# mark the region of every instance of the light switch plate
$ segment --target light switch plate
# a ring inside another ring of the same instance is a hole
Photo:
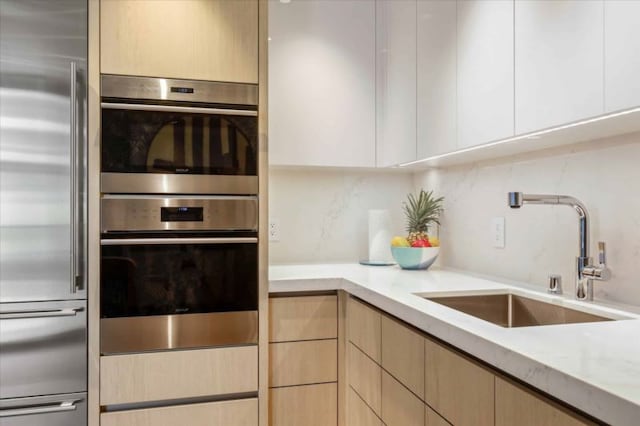
[[[498,248],[505,248],[505,217],[493,217],[491,225],[491,233],[492,243],[493,247]]]

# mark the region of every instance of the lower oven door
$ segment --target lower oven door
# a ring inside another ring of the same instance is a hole
[[[248,344],[257,344],[258,254],[257,238],[149,238],[103,239],[101,250],[101,354],[107,354]]]

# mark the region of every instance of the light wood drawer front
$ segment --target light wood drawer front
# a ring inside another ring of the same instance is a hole
[[[423,426],[425,422],[425,418],[424,403],[417,397],[385,371],[382,371],[382,404],[381,417],[385,425],[390,426]]]
[[[382,332],[382,367],[404,385],[421,398],[424,398],[424,371],[425,367],[424,358],[424,339],[421,335],[399,322],[386,316],[382,316],[381,328]]]
[[[337,295],[320,295],[318,296],[286,297],[275,297],[269,299],[270,331],[270,342],[277,342],[307,340],[337,338]]]
[[[352,298],[349,298],[347,309],[348,339],[379,364],[381,361],[381,314],[377,311],[358,301]]]
[[[269,372],[270,376],[269,385],[273,387],[308,384],[331,382],[337,381],[337,339],[325,340],[277,343],[270,343]]]
[[[351,386],[374,412],[379,416],[381,411],[381,367],[368,357],[355,346],[349,342],[348,347],[348,381]]]
[[[258,385],[258,353],[257,346],[237,347],[182,351],[173,351],[139,354],[104,356],[100,358],[100,404],[104,405],[161,400],[257,391]]]
[[[258,426],[258,401],[255,397],[251,399],[182,405],[175,406],[102,413],[100,419],[100,426],[174,426],[178,425],[201,426],[221,425],[230,426]]]
[[[450,424],[427,405],[425,403],[425,426],[450,426]]]
[[[521,386],[496,376],[495,388],[496,426],[509,426],[517,424],[519,426],[564,426],[593,425],[593,423],[551,401],[528,390]]]
[[[270,417],[269,426],[335,426],[337,422],[337,383],[332,383],[323,384],[287,387],[270,389]]]
[[[494,375],[480,366],[434,342],[429,339],[425,339],[425,401],[449,422],[457,426],[471,425],[475,426],[494,425]]]
[[[365,402],[360,397],[353,389],[349,387],[348,391],[348,412],[347,417],[348,419],[346,424],[349,426],[382,426],[382,422]]]

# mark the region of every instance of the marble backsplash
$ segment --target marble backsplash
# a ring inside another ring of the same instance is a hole
[[[561,274],[565,293],[573,293],[575,258],[578,253],[578,216],[574,210],[566,206],[527,205],[513,211],[507,207],[507,192],[515,191],[572,195],[582,201],[588,209],[591,220],[591,256],[597,257],[597,241],[607,242],[607,259],[613,275],[609,282],[595,282],[595,299],[640,306],[640,277],[635,268],[640,262],[640,133],[617,137],[589,142],[577,146],[546,150],[537,153],[419,173],[414,174],[415,188],[433,189],[446,198],[440,233],[442,245],[440,262],[446,266],[533,284],[545,289],[549,273]],[[491,220],[495,217],[505,217],[506,241],[505,248],[493,248],[491,242]]]
[[[400,206],[414,186],[411,173],[394,171],[362,171],[331,169],[307,169],[271,169],[269,175],[269,219],[276,219],[279,225],[279,241],[269,243],[269,264],[352,262],[367,258],[368,252],[368,209],[390,209],[392,234],[404,235],[404,217]]]

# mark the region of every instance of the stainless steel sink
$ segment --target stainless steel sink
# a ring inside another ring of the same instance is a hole
[[[424,297],[429,300],[503,327],[520,327],[608,321],[613,319],[572,309],[542,301],[509,293],[504,294]]]

